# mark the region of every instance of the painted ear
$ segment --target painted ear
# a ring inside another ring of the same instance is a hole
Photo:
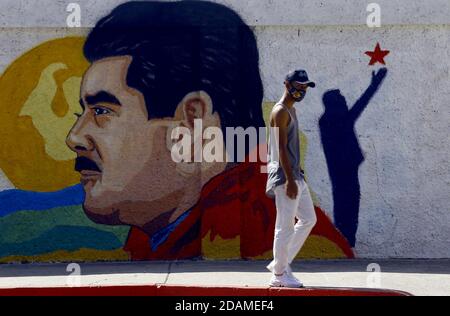
[[[194,128],[194,120],[199,119],[203,120],[207,118],[212,115],[212,103],[211,99],[207,93],[203,91],[199,91],[195,92],[192,92],[185,96],[182,101],[178,106],[181,107],[183,119],[182,120],[184,125],[189,128]]]
[[[216,112],[213,116],[213,107],[211,98],[205,91],[194,91],[185,96],[178,105],[175,113],[173,122],[168,127],[166,137],[166,147],[171,151],[175,143],[184,143],[184,147],[190,147],[190,154],[186,154],[186,157],[192,156],[190,161],[194,161],[194,150],[201,151],[204,145],[203,134],[205,129],[214,126],[220,127],[220,117]],[[195,143],[200,144],[200,146],[194,146]],[[200,124],[196,122],[196,120],[200,120]],[[176,134],[173,135],[174,130]]]
[[[166,137],[166,145],[170,151],[174,143],[181,140],[181,138],[176,140],[172,139],[172,133],[175,128],[187,128],[193,138],[194,132],[195,122],[196,118],[202,120],[202,127],[207,127],[213,124],[220,124],[220,119],[218,119],[218,115],[212,115],[213,108],[210,96],[205,91],[196,91],[188,93],[179,103],[174,114],[173,122],[169,124]],[[200,134],[202,136],[203,129]]]

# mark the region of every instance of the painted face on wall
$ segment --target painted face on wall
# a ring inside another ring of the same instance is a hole
[[[201,171],[201,167],[192,169],[186,173],[180,172],[180,167],[171,158],[171,149],[168,145],[171,129],[175,125],[189,125],[189,115],[194,112],[200,118],[204,118],[216,125],[220,126],[220,119],[208,109],[208,101],[192,94],[181,101],[176,114],[170,118],[148,120],[148,113],[143,94],[139,91],[128,86],[126,81],[128,68],[133,58],[129,56],[119,56],[104,59],[94,62],[85,74],[82,82],[80,102],[83,110],[67,138],[67,144],[77,155],[75,168],[81,175],[81,181],[86,194],[84,208],[87,215],[96,222],[117,225],[122,224],[138,226],[150,234],[164,227],[175,219],[195,203],[199,196],[205,174]],[[213,168],[211,176],[224,168],[217,165]],[[192,105],[199,108],[192,111]]]

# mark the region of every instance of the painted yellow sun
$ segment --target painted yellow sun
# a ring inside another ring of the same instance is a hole
[[[25,190],[40,191],[52,191],[61,189],[79,182],[79,176],[74,170],[74,161],[75,155],[65,146],[65,139],[76,119],[74,113],[80,111],[78,103],[81,78],[88,66],[88,62],[83,58],[82,49],[85,38],[79,37],[67,37],[46,42],[32,49],[14,61],[6,70],[0,78],[0,168],[16,188]]]

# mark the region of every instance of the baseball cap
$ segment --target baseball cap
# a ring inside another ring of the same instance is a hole
[[[313,88],[316,86],[315,82],[310,81],[309,79],[306,71],[302,69],[300,69],[292,71],[286,75],[285,80],[288,82],[293,82],[295,81],[303,84],[307,84],[309,87]]]

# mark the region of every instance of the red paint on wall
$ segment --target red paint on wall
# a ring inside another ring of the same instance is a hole
[[[151,250],[149,237],[143,232],[136,228],[132,228],[124,250],[129,252],[132,260],[141,260],[164,259],[169,260],[202,257],[201,240],[209,233],[212,241],[217,235],[224,239],[233,239],[240,236],[240,250],[241,258],[250,258],[259,256],[272,249],[276,214],[274,200],[266,197],[265,190],[267,175],[261,172],[262,163],[242,163],[215,177],[204,187],[198,203],[194,206],[189,215],[170,235],[166,241],[155,251]],[[321,209],[316,206],[317,223],[311,234],[325,237],[338,246],[348,258],[355,258],[352,250],[347,241]]]

